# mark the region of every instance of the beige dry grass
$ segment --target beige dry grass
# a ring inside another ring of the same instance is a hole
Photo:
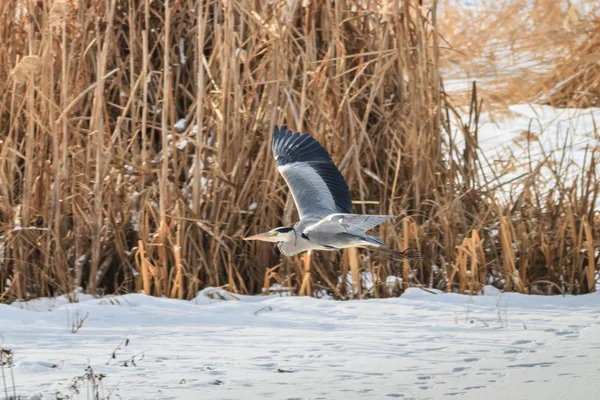
[[[490,109],[501,110],[513,103],[534,101],[561,107],[588,107],[598,104],[598,73],[597,66],[599,39],[600,3],[594,0],[584,0],[573,2],[566,0],[525,0],[481,1],[468,8],[459,0],[452,0],[441,5],[440,31],[445,40],[452,44],[453,51],[442,52],[440,63],[447,76],[481,80],[479,94]],[[455,94],[455,100],[466,98]],[[469,88],[464,87],[463,95]]]
[[[535,97],[536,101],[558,107],[572,107],[583,108],[600,106],[600,16],[588,22],[583,39],[573,50],[570,56],[558,62],[557,66],[534,81],[527,88]]]
[[[472,97],[473,118],[461,124],[467,145],[463,152],[445,134],[455,114],[439,84],[440,39],[435,9],[423,9],[417,1],[256,2],[248,0],[163,2],[112,0],[78,3],[66,13],[58,2],[10,0],[0,4],[0,120],[0,236],[4,256],[0,265],[0,299],[4,301],[69,292],[78,286],[91,293],[143,291],[149,294],[191,299],[204,286],[226,286],[231,292],[256,293],[275,282],[297,294],[330,293],[337,297],[390,295],[385,285],[388,275],[403,276],[403,287],[419,284],[448,290],[475,291],[491,280],[509,290],[584,293],[592,290],[600,225],[593,207],[599,191],[593,173],[547,197],[546,188],[536,185],[517,195],[511,207],[495,206],[494,183],[480,184],[477,133],[478,98]],[[275,123],[283,123],[311,133],[328,149],[350,185],[357,212],[399,215],[395,221],[382,226],[381,235],[393,248],[419,247],[426,257],[418,266],[365,252],[321,253],[279,260],[276,250],[266,244],[247,245],[240,237],[296,221],[292,199],[274,167],[268,142]],[[372,272],[375,289],[363,293],[356,283],[360,270]],[[35,69],[23,67],[25,79],[13,79],[25,59],[36,60]],[[349,292],[346,285],[350,270],[355,287]],[[597,155],[590,157],[590,171],[595,171]],[[494,226],[503,232],[497,237],[489,234]]]

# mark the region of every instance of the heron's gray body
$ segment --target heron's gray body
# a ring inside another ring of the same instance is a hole
[[[308,217],[301,220],[293,226],[293,238],[289,241],[279,242],[278,247],[282,253],[287,256],[294,255],[309,250],[321,250],[332,251],[350,247],[363,246],[384,246],[383,241],[379,238],[367,235],[364,230],[357,226],[352,225],[346,226],[335,220],[331,221],[330,218],[334,218],[347,214],[331,214],[321,219],[312,217]],[[370,218],[381,217],[384,221],[392,217],[387,216],[375,216],[367,215],[362,217]]]
[[[309,250],[336,250],[350,247],[363,246],[386,247],[381,239],[365,234],[369,230],[392,217],[390,216],[352,214],[352,203],[348,187],[341,174],[332,161],[328,153],[319,143],[306,133],[294,132],[284,126],[275,128],[272,145],[272,149],[278,170],[288,185],[301,219],[290,229],[284,227],[279,238],[278,248],[285,255],[293,255]]]

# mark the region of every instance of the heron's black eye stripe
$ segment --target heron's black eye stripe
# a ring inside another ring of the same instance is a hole
[[[287,233],[293,230],[293,228],[291,227],[284,227],[280,228],[277,228],[276,231],[280,233]]]
[[[309,240],[308,234],[307,236],[306,233],[302,233],[301,236],[303,238],[307,240]]]

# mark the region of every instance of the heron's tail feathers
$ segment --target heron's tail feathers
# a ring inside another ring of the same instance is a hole
[[[408,248],[403,251],[399,251],[395,250],[385,247],[377,247],[373,246],[372,249],[382,252],[396,258],[401,259],[413,260],[418,261],[422,261],[423,258],[419,250],[415,248]]]

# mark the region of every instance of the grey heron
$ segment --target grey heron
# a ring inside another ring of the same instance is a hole
[[[419,251],[411,248],[401,252],[389,249],[379,237],[370,236],[366,232],[393,217],[389,215],[373,215],[353,214],[350,194],[347,184],[326,150],[311,136],[306,133],[293,132],[285,126],[276,126],[273,134],[272,149],[278,171],[282,175],[290,190],[301,220],[290,227],[279,227],[264,233],[244,238],[246,240],[257,240],[271,242],[277,242],[277,246],[283,255],[290,256],[309,250],[336,250],[352,247],[364,247],[373,248],[400,258],[421,259]]]

